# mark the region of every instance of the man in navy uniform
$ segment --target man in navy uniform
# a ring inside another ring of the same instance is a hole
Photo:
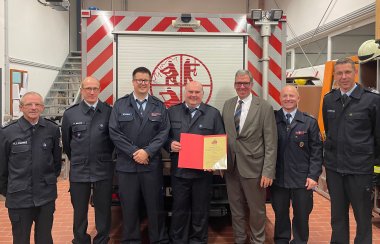
[[[53,122],[49,120],[41,118],[40,115],[44,109],[43,99],[40,94],[33,92],[27,92],[21,99],[19,107],[23,115],[20,119],[2,128],[0,135],[0,193],[6,197],[6,205],[12,225],[13,243],[17,244],[30,243],[30,239],[31,227],[34,221],[35,226],[34,231],[34,242],[37,244],[49,244],[53,243],[51,232],[53,223],[53,214],[55,210],[55,200],[57,197],[57,179],[61,170],[61,158],[62,152],[60,144],[60,134],[59,127]]]
[[[121,239],[121,243],[141,243],[139,214],[141,209],[143,199],[146,207],[148,219],[149,238],[151,243],[167,243],[168,239],[165,227],[165,220],[166,214],[163,207],[163,165],[161,159],[161,148],[167,139],[170,127],[170,124],[165,105],[157,98],[148,94],[150,89],[151,77],[151,73],[146,67],[138,67],[133,72],[132,80],[134,92],[117,100],[114,105],[109,122],[110,134],[116,149],[117,157],[116,170],[118,174],[119,186],[119,192],[123,216],[123,233]]]
[[[276,119],[278,135],[278,145],[276,169],[276,177],[271,188],[271,198],[272,204],[275,214],[275,221],[274,240],[276,244],[285,243],[307,243],[309,235],[309,216],[313,207],[313,189],[318,183],[318,179],[322,170],[322,143],[320,137],[320,131],[316,119],[301,111],[297,108],[300,99],[297,89],[293,86],[288,85],[281,90],[280,99],[282,109],[276,112]],[[293,213],[292,226],[290,221],[289,212],[290,202],[292,203]],[[293,241],[290,240],[293,233]]]
[[[180,138],[180,133],[187,133],[205,135],[209,135],[224,134],[224,128],[221,116],[217,109],[209,105],[204,104],[202,100],[204,93],[202,84],[197,81],[193,81],[186,84],[185,91],[185,102],[172,107],[168,110],[171,126],[167,145],[167,149],[171,152],[171,179],[173,199],[173,205],[170,232],[170,236],[172,243],[207,243],[208,237],[208,214],[209,210],[212,180],[212,171],[178,168],[178,153],[181,149]]]
[[[88,210],[91,188],[93,192],[93,200],[95,211],[95,222],[97,233],[94,239],[93,244],[108,243],[111,223],[111,204],[112,184],[114,165],[112,158],[114,147],[109,135],[108,122],[112,108],[106,103],[99,100],[100,84],[98,80],[92,77],[87,77],[82,81],[80,90],[83,100],[69,108],[64,113],[62,123],[62,136],[63,148],[70,161],[70,189],[71,201],[74,211],[73,233],[74,235],[73,243],[82,244],[91,243],[91,236],[87,234],[88,220]]]
[[[352,206],[357,226],[356,231],[355,243],[362,244],[372,243],[372,205],[371,201],[373,168],[375,164],[379,164],[380,146],[380,95],[355,83],[354,78],[357,73],[354,62],[350,59],[344,58],[336,61],[334,68],[334,78],[340,89],[334,89],[324,96],[322,112],[326,136],[324,156],[327,182],[331,203],[331,220],[332,230],[331,243],[349,243],[349,206]]]

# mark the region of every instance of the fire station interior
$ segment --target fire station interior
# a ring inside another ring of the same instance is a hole
[[[222,111],[223,102],[236,95],[233,86],[235,72],[239,67],[253,71],[254,81],[252,94],[268,101],[276,111],[280,109],[279,96],[281,88],[289,84],[296,87],[300,95],[298,108],[317,119],[323,136],[322,104],[324,96],[334,88],[333,66],[336,59],[350,57],[355,61],[358,72],[355,81],[374,90],[380,90],[380,0],[325,0],[313,1],[291,0],[198,0],[186,1],[154,0],[1,0],[0,5],[0,104],[1,124],[5,126],[23,116],[19,106],[22,95],[29,91],[39,92],[44,99],[45,109],[42,115],[60,125],[64,111],[81,100],[80,83],[86,76],[94,76],[101,82],[99,99],[112,105],[119,98],[132,92],[130,77],[134,65],[147,66],[155,75],[170,60],[175,63],[180,59],[192,61],[188,77],[205,79],[207,86],[204,101]],[[214,173],[208,232],[208,243],[234,243],[230,208],[228,202],[225,181],[220,173]],[[69,186],[70,161],[63,153],[61,174],[58,180],[58,195],[52,233],[54,243],[72,243],[73,209],[70,201]],[[329,243],[331,235],[330,200],[324,167],[317,186],[313,189],[314,207],[309,219],[310,229],[309,243]],[[373,174],[372,205],[372,243],[380,243],[380,167],[375,166]],[[123,223],[118,192],[118,180],[115,176],[112,197],[112,228],[109,243],[120,243]],[[5,197],[0,195],[0,243],[12,243],[12,228],[5,205]],[[170,161],[168,152],[162,149],[164,170],[164,188],[163,195],[169,223],[171,212]],[[157,96],[168,107],[184,100],[173,87],[152,86],[150,94]],[[265,243],[273,243],[275,217],[270,201],[270,194],[267,190]],[[170,45],[160,39],[172,36],[192,38],[192,50],[175,40]],[[96,234],[93,207],[89,207],[89,222],[87,231],[93,238]],[[350,208],[350,239],[353,244],[356,227],[353,212]],[[142,217],[143,243],[149,243],[147,218]],[[213,65],[206,64],[216,59],[212,51],[223,53]],[[374,56],[363,62],[359,59],[359,55]],[[207,46],[209,36],[214,44]],[[370,46],[364,43],[369,40],[374,40]],[[183,46],[188,54],[180,53]],[[157,79],[163,79],[162,72]],[[176,92],[176,101],[172,96]],[[174,81],[167,80],[167,85]],[[225,63],[229,65],[216,67]],[[93,206],[91,199],[88,205]],[[132,65],[127,62],[134,60]]]

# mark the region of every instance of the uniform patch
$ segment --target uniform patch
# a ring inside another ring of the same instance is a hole
[[[13,142],[12,145],[27,145],[28,143],[28,141],[16,141],[18,142]]]
[[[296,131],[295,134],[298,135],[303,135],[308,132],[305,131]]]
[[[85,124],[85,122],[73,122],[73,125],[81,125]]]
[[[161,116],[161,113],[157,112],[152,112],[151,115],[153,117]]]
[[[123,113],[120,115],[125,116],[131,116],[133,114],[131,113]]]
[[[327,110],[328,113],[335,113],[335,110]]]

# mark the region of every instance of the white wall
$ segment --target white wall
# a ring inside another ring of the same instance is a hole
[[[2,73],[0,73],[1,79],[3,81],[4,81],[4,62],[4,1],[2,0],[0,2],[0,66],[2,69]],[[2,124],[3,120],[2,116],[5,108],[5,104],[4,103],[5,101],[4,96],[4,92],[3,92],[5,89],[4,82],[2,82],[0,85],[1,99],[1,106],[0,111],[1,109],[0,116],[0,125]]]
[[[49,7],[39,4],[37,0],[7,0],[8,4],[8,19],[6,20],[8,25],[8,38],[9,46],[8,51],[9,57],[57,67],[61,67],[69,51],[69,11],[56,11]],[[29,75],[29,89],[41,93],[42,97],[46,95],[58,72],[54,70],[10,63],[10,68],[26,70]],[[6,98],[9,99],[9,90]]]
[[[318,25],[328,7],[331,0],[320,0],[316,1],[312,0],[265,0],[266,9],[277,8],[283,9],[285,14],[287,15],[287,20],[297,36],[301,35],[318,27]],[[375,0],[334,0],[328,10],[320,25],[323,25],[368,5],[375,2]],[[295,38],[288,30],[288,40]]]

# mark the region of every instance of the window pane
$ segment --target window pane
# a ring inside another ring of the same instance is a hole
[[[313,66],[320,65],[325,63],[327,59],[327,37],[325,38],[311,42],[302,46],[303,49],[308,58]],[[310,67],[310,65],[300,47],[296,48],[295,49],[295,69]]]
[[[331,38],[332,42],[332,60],[357,55],[358,50],[361,44],[365,41],[370,39],[374,39],[375,26],[374,22],[370,24],[366,25],[350,31],[338,35]]]

